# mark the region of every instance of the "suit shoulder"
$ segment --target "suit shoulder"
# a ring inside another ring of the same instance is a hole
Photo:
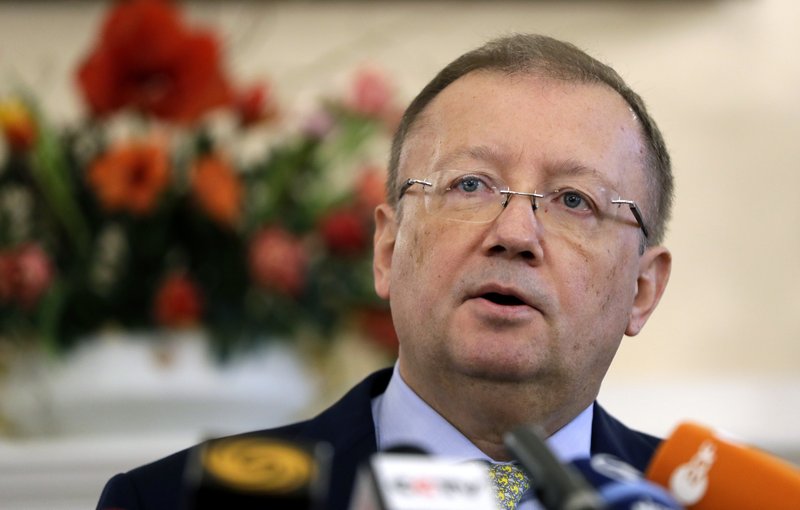
[[[603,409],[599,404],[595,403],[594,410],[592,432],[592,454],[605,453],[613,455],[630,464],[641,471],[646,469],[662,439],[652,435],[631,429]]]
[[[124,508],[128,510],[164,510],[177,508],[183,484],[183,476],[189,450],[186,449],[124,473],[118,474],[110,479],[103,489],[97,506],[98,510],[112,508]]]

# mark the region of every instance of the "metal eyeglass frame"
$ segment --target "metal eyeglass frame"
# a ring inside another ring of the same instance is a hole
[[[644,234],[645,238],[649,238],[649,233],[642,216],[640,209],[635,201],[619,198],[610,201],[611,203],[619,205],[628,205],[638,225]],[[503,208],[507,207],[512,195],[516,195],[525,196],[530,198],[533,209],[536,210],[538,207],[535,199],[545,197],[542,194],[509,190],[500,190],[499,193],[506,196],[506,200],[502,203]],[[412,185],[417,184],[430,187],[434,183],[419,179],[410,178],[405,181],[398,194],[398,201],[403,198],[406,192]]]

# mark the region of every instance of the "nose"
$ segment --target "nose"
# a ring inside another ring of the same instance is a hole
[[[531,264],[539,264],[543,260],[542,229],[534,213],[532,197],[524,196],[509,195],[506,205],[499,216],[491,223],[483,244],[484,251],[489,255],[511,258],[519,257]]]

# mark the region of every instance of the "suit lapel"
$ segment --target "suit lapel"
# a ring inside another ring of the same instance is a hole
[[[645,470],[650,461],[656,448],[662,442],[659,438],[638,432],[630,429],[608,413],[595,401],[593,418],[591,448],[592,455],[603,453],[613,455],[630,464],[641,471]]]

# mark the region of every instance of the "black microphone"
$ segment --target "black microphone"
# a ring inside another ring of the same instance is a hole
[[[521,427],[506,435],[504,443],[530,477],[532,487],[538,499],[547,510],[681,510],[682,508],[666,490],[646,480],[643,474],[628,464],[610,455],[602,454],[588,458],[578,459],[568,464],[562,464],[549,449],[540,430],[532,427]]]
[[[196,446],[190,451],[184,476],[183,510],[207,510],[225,508],[234,508],[241,510],[269,508],[273,510],[320,510],[324,508],[328,482],[328,474],[332,449],[327,443],[301,442],[258,434],[245,434],[208,440]]]
[[[538,427],[518,427],[505,435],[504,442],[509,451],[518,461],[529,476],[532,489],[546,510],[604,510],[606,506],[598,494],[580,474],[571,466],[562,464],[554,455],[543,438],[543,434]]]
[[[409,445],[400,445],[375,454],[360,468],[354,487],[350,510],[497,510],[497,505],[485,463],[478,461],[462,461],[426,455],[423,449]]]

